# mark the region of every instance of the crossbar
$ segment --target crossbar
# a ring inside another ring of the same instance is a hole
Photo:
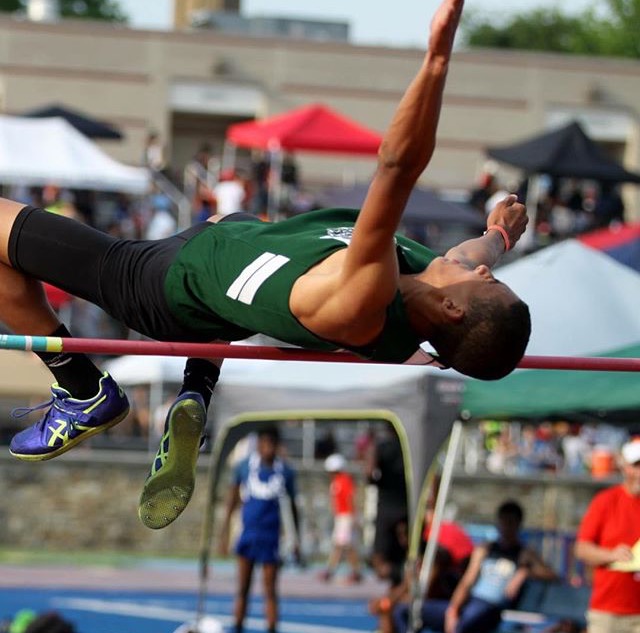
[[[223,358],[290,361],[386,364],[368,360],[347,352],[323,352],[294,348],[228,344],[143,341],[88,338],[69,338],[16,335],[0,335],[0,349],[98,354],[107,355],[151,355],[208,358]],[[517,367],[531,369],[631,372],[640,372],[640,358],[584,357],[540,356],[525,356]]]

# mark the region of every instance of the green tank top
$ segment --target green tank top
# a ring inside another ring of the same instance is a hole
[[[199,338],[229,340],[239,340],[260,333],[291,344],[314,350],[335,350],[346,347],[315,336],[297,320],[289,309],[289,298],[293,285],[298,278],[332,253],[348,246],[358,211],[351,209],[325,209],[307,213],[278,223],[226,222],[211,225],[187,241],[169,267],[165,281],[166,299],[174,317]],[[399,291],[388,307],[384,330],[370,346],[345,348],[364,357],[381,362],[404,362],[418,349],[421,342],[411,328]],[[432,251],[413,241],[398,235],[396,239],[399,267],[402,274],[420,273],[436,256]]]

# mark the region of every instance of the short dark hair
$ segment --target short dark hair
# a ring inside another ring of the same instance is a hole
[[[531,323],[529,309],[526,303],[519,299],[507,305],[486,297],[473,297],[463,318],[457,323],[449,324],[434,334],[429,340],[438,353],[443,363],[468,376],[484,380],[497,380],[507,375],[513,371],[523,356],[530,337]]]
[[[509,500],[502,503],[498,508],[496,512],[496,517],[501,518],[507,516],[515,518],[521,525],[524,519],[524,511],[521,505],[517,501]]]
[[[258,438],[264,438],[269,439],[275,443],[278,444],[280,440],[280,432],[277,426],[271,424],[263,426],[258,429],[257,434]]]

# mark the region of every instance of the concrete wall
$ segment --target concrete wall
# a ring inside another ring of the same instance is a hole
[[[196,491],[189,507],[173,525],[163,530],[153,531],[144,527],[137,518],[137,500],[148,469],[145,455],[122,452],[85,452],[77,448],[74,452],[50,462],[26,464],[4,455],[0,459],[0,547],[71,551],[115,551],[161,555],[196,555],[199,549],[207,490],[206,458],[201,460]],[[521,479],[458,475],[454,482],[450,500],[458,509],[458,519],[463,522],[492,523],[496,506],[508,498],[517,499],[524,507],[527,514],[526,527],[574,531],[596,489],[611,482],[595,482],[585,479],[559,480],[553,477]],[[300,504],[305,527],[304,542],[307,552],[323,554],[326,550],[331,521],[327,491],[327,476],[320,468],[299,471]],[[362,508],[363,488],[361,484],[359,508]],[[224,482],[218,489],[224,495],[226,487]],[[223,506],[218,503],[218,516]]]

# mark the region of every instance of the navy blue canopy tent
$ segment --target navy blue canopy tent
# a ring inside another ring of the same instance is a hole
[[[467,205],[447,201],[441,198],[433,191],[417,187],[412,191],[402,216],[403,222],[429,222],[456,223],[472,228],[482,229],[486,224],[486,218]],[[361,208],[369,188],[368,184],[358,184],[348,187],[333,188],[325,191],[321,199],[322,203],[326,206],[352,208]]]
[[[52,104],[38,108],[25,112],[20,115],[29,118],[45,118],[60,117],[64,119],[85,136],[92,139],[121,140],[124,136],[117,128],[106,122],[92,118],[83,113],[64,106]]]

